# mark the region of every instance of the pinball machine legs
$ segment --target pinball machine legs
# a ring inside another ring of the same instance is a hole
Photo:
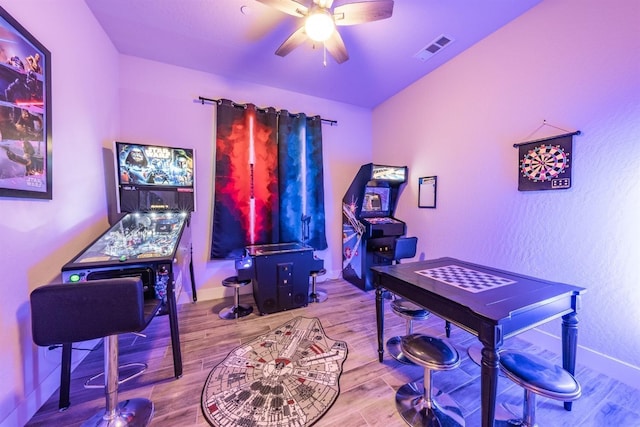
[[[193,262],[193,250],[191,246],[190,251],[190,260],[189,267],[191,283],[192,297],[193,302],[197,302],[197,295],[196,288],[194,271]]]

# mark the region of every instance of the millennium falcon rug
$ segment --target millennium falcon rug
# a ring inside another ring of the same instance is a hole
[[[342,366],[347,356],[347,344],[342,341],[331,340],[325,334],[318,318],[297,317],[275,329],[235,349],[209,373],[202,394],[202,408],[205,418],[212,426],[221,427],[239,426],[248,427],[272,426],[285,427],[311,426],[327,412],[339,395],[339,378],[342,372]]]

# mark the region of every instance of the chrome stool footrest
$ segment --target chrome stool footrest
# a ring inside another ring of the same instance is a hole
[[[132,368],[138,368],[138,370],[121,379],[118,379],[117,385],[119,385],[139,376],[147,370],[148,365],[144,363],[135,362],[131,363],[123,364],[118,367],[118,370],[126,370]],[[84,388],[90,389],[97,388],[105,388],[104,382],[100,384],[91,384],[99,378],[105,378],[105,372],[101,372],[93,376],[87,380],[84,384]]]

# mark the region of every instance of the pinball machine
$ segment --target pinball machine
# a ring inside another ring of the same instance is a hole
[[[193,270],[190,214],[195,210],[194,151],[190,149],[115,142],[115,153],[118,212],[125,214],[103,234],[62,267],[62,279],[64,283],[83,283],[95,280],[119,277],[140,277],[143,282],[145,301],[156,300],[159,308],[157,315],[168,315],[175,377],[182,377],[182,359],[179,336],[177,310],[177,299],[186,283],[191,283],[191,298],[197,301]],[[61,381],[59,406],[62,410],[70,405],[69,396],[71,360],[71,344],[64,344],[62,354]]]
[[[395,239],[406,234],[406,224],[394,216],[399,195],[407,179],[409,169],[405,166],[390,166],[370,163],[362,165],[343,198],[342,225],[343,245],[342,256],[343,266],[342,273],[344,279],[364,290],[370,290],[374,288],[373,277],[370,268],[377,265],[387,265],[392,262],[386,257],[376,256],[381,253],[387,253],[393,250]]]

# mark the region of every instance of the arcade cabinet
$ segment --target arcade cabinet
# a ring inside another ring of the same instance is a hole
[[[311,272],[323,269],[323,260],[315,257],[313,253],[314,249],[303,243],[293,242],[291,243],[282,243],[247,246],[245,256],[236,262],[237,275],[240,280],[252,280],[254,299],[259,313],[263,315],[307,306],[309,301],[309,279]]]
[[[176,300],[186,280],[190,281],[193,301],[197,300],[193,275],[192,246],[189,214],[195,210],[194,149],[167,147],[116,142],[114,149],[116,169],[118,212],[125,214],[121,219],[69,262],[62,267],[62,280],[66,283],[82,283],[100,279],[137,276],[141,278],[145,291],[145,300],[157,300],[160,307],[159,314],[168,314],[169,320],[175,378],[182,377],[182,361],[179,336]],[[71,357],[71,344],[64,344],[62,355],[61,380],[59,408],[63,409],[70,405],[69,396]]]
[[[392,260],[376,255],[382,253],[388,253],[392,250],[396,238],[406,234],[406,226],[404,222],[394,217],[397,201],[402,188],[407,181],[408,171],[407,166],[393,166],[370,164],[362,165],[343,198],[343,213],[342,217],[343,247],[342,253],[343,267],[342,273],[344,279],[364,290],[370,290],[374,288],[373,278],[370,268],[376,265],[390,265]]]
[[[245,255],[236,261],[236,266],[237,275],[240,280],[251,280],[254,298],[258,311],[262,315],[307,306],[309,302],[309,279],[311,272],[323,269],[324,261],[314,255],[314,248],[308,245],[311,216],[303,215],[301,219],[302,230],[301,235],[302,242],[296,242],[250,245],[245,248]]]

